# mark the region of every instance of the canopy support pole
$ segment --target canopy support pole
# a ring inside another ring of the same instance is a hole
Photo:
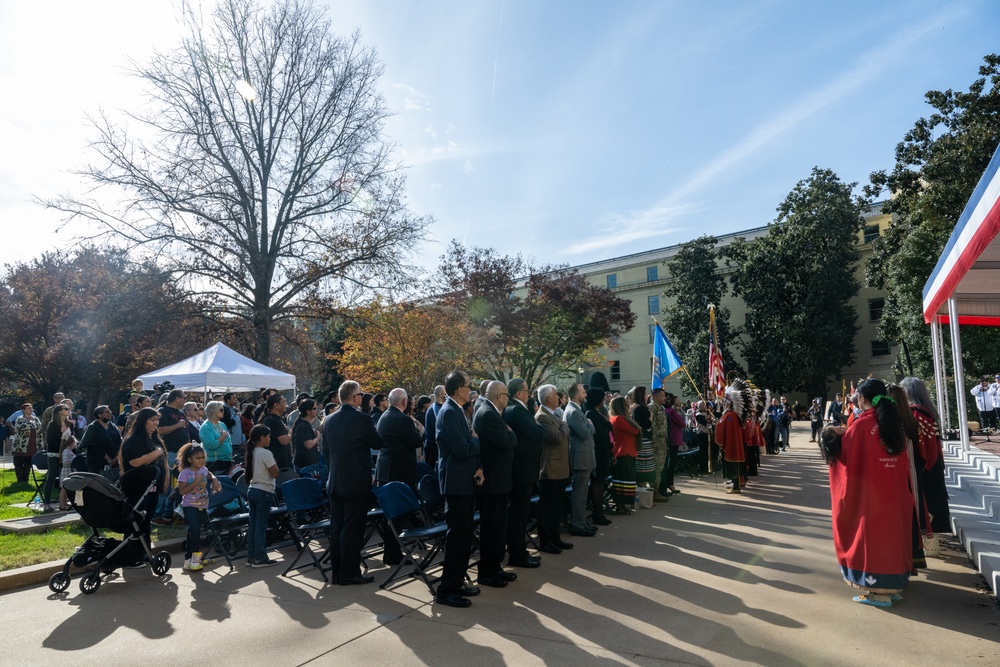
[[[939,354],[941,367],[940,371],[945,422],[948,429],[956,428],[953,424],[951,417],[950,400],[947,391],[947,366],[945,360],[945,351],[943,333],[943,328],[940,321],[940,316],[938,316],[938,326],[937,330]]]
[[[960,440],[963,452],[969,452],[969,433],[966,402],[965,398],[964,369],[962,361],[959,321],[956,302],[953,297],[948,299],[948,307],[950,322],[953,361],[955,376],[957,418],[956,419],[960,435]]]
[[[944,401],[943,397],[946,393],[944,374],[942,371],[942,362],[939,335],[940,333],[940,328],[937,315],[936,314],[930,323],[934,374],[934,381],[936,393],[937,406],[941,416],[941,424],[942,430],[946,430],[951,427],[946,417],[947,411],[944,406]]]

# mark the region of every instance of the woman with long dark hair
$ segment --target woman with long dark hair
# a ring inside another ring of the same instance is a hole
[[[630,390],[626,396],[632,401],[631,418],[640,428],[640,437],[637,444],[636,464],[636,478],[637,486],[650,487],[656,483],[656,464],[652,438],[652,418],[648,403],[649,402],[646,387],[638,386]]]
[[[900,385],[907,395],[909,406],[918,424],[918,438],[915,444],[915,450],[921,460],[916,472],[922,478],[923,508],[929,516],[929,523],[925,521],[926,528],[925,549],[928,555],[936,555],[938,547],[936,533],[951,532],[949,501],[945,481],[945,471],[943,451],[941,440],[940,418],[925,384],[919,378],[907,377],[902,380]]]
[[[54,511],[51,505],[51,494],[60,475],[61,469],[60,453],[62,449],[62,442],[72,437],[74,424],[71,419],[70,407],[61,403],[54,406],[51,419],[47,426],[46,431],[47,472],[41,495],[43,503],[43,512],[50,513]]]
[[[912,568],[912,522],[914,501],[910,486],[910,470],[903,424],[886,385],[879,380],[869,378],[858,387],[858,399],[862,412],[842,435],[839,452],[830,457],[829,473],[833,523],[834,546],[843,577],[850,586],[863,589],[864,593],[853,598],[855,602],[882,607],[890,607],[908,581]]]
[[[636,494],[636,456],[638,448],[637,442],[641,442],[640,426],[630,417],[625,397],[618,396],[613,398],[609,406],[610,422],[612,426],[613,448],[612,492],[617,514],[631,514],[635,506]]]
[[[170,478],[164,445],[157,431],[160,417],[156,410],[148,407],[139,410],[131,432],[122,444],[118,454],[119,467],[122,474],[139,467],[150,466],[156,469],[156,485],[154,490],[148,494],[146,502],[146,515],[141,526],[142,533],[148,538],[150,534],[150,524],[158,502],[160,493],[166,493]]]

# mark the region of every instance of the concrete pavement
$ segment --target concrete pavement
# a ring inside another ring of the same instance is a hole
[[[1000,660],[1000,612],[956,541],[946,542],[942,554],[904,593],[905,600],[888,610],[854,604],[834,560],[825,467],[808,437],[807,424],[795,423],[790,452],[765,457],[761,473],[743,496],[726,496],[720,479],[677,480],[683,494],[630,517],[617,517],[594,538],[573,538],[576,548],[561,555],[546,555],[539,570],[518,570],[519,579],[503,589],[484,589],[467,610],[432,605],[426,587],[411,582],[387,592],[375,587],[326,587],[308,570],[291,579],[278,577],[278,568],[230,571],[222,565],[190,576],[175,566],[163,581],[144,571],[128,571],[90,596],[80,594],[76,579],[64,597],[54,596],[43,585],[12,591],[0,596],[0,614],[4,628],[0,664],[154,664],[383,665],[440,664],[511,665],[738,665],[996,665]],[[386,572],[373,570],[378,582]]]

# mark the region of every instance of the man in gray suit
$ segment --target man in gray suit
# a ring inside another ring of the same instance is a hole
[[[586,392],[582,384],[574,383],[567,391],[569,402],[564,412],[563,419],[569,427],[570,465],[571,469],[572,491],[570,498],[570,516],[569,531],[572,535],[589,537],[596,535],[597,529],[587,523],[585,514],[591,476],[596,466],[594,435],[596,429],[586,416],[582,406],[586,397]]]
[[[539,480],[538,526],[539,548],[543,553],[558,554],[564,550],[573,548],[573,544],[562,540],[559,533],[560,527],[560,511],[563,503],[565,488],[570,476],[569,453],[569,426],[554,414],[554,410],[559,406],[559,399],[555,385],[547,384],[539,387],[537,391],[540,406],[534,418],[543,428],[542,449]]]

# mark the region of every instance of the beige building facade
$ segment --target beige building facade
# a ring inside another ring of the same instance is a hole
[[[649,386],[651,380],[653,316],[662,322],[669,316],[670,304],[664,296],[665,289],[672,281],[667,265],[681,246],[675,245],[572,267],[587,277],[592,284],[606,286],[619,296],[628,299],[636,316],[636,326],[621,338],[619,350],[600,350],[607,361],[602,368],[583,368],[579,377],[586,383],[597,370],[605,374],[612,389],[624,391],[636,385]],[[857,238],[861,255],[857,275],[861,288],[851,302],[857,311],[859,330],[855,339],[855,363],[840,372],[844,378],[864,377],[871,373],[880,378],[892,378],[898,348],[894,344],[878,339],[877,327],[884,302],[884,292],[865,287],[865,268],[872,253],[871,243],[886,230],[892,216],[883,213],[881,202],[866,210],[864,228]],[[746,312],[745,304],[729,292],[722,300],[721,306],[730,309],[730,324],[734,327],[744,324]],[[696,391],[682,371],[667,382],[667,391],[689,398],[696,396]],[[738,238],[751,239],[767,235],[767,226],[719,236],[717,248],[725,247]],[[739,350],[734,341],[721,340],[721,345],[743,363]],[[691,373],[703,392],[701,371]],[[806,401],[805,395],[788,394],[790,400]],[[836,392],[835,382],[831,380],[830,397]],[[705,328],[709,327],[709,312],[705,312]],[[719,271],[724,273],[728,270],[720,264]]]

